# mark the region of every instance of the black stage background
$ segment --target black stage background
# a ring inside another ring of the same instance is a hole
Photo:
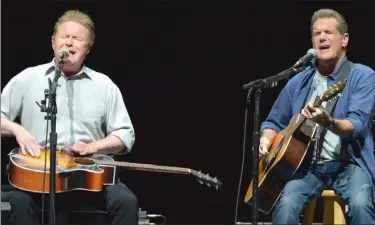
[[[312,12],[322,7],[330,7],[342,12],[348,21],[350,34],[349,59],[375,68],[373,28],[373,5],[366,1],[355,3],[339,1],[332,3],[297,1],[291,4],[251,3],[247,1],[147,1],[117,4],[111,3],[65,3],[56,0],[43,4],[32,1],[27,4],[16,1],[2,1],[2,88],[16,74],[27,67],[48,62],[53,58],[50,39],[55,21],[65,10],[75,8],[89,12],[96,23],[96,43],[86,63],[89,67],[109,75],[120,88],[135,128],[136,142],[133,150],[126,160],[134,162],[186,167],[196,169],[219,178],[224,184],[218,191],[198,184],[193,178],[184,176],[143,172],[125,172],[122,178],[138,197],[142,208],[151,213],[160,213],[166,216],[168,224],[233,224],[241,164],[245,102],[246,93],[240,88],[244,84],[255,79],[274,75],[290,66],[311,47],[309,28]],[[245,170],[241,190],[238,221],[251,221],[251,207],[243,204],[243,198],[251,178],[251,152],[252,113],[250,112]],[[263,92],[261,104],[261,118],[265,117],[284,84],[280,84],[277,88]],[[2,138],[2,183],[7,183],[3,168],[7,162],[7,152],[17,146],[15,140]],[[270,221],[270,216],[260,215],[263,221]]]

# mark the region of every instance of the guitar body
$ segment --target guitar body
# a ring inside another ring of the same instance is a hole
[[[278,200],[285,185],[293,176],[300,166],[306,155],[316,128],[307,126],[303,123],[299,128],[293,131],[294,127],[301,118],[301,114],[298,114],[287,127],[276,135],[275,139],[270,148],[268,155],[260,158],[259,163],[259,175],[258,177],[259,181],[258,188],[259,200],[258,207],[261,212],[268,214],[272,209]],[[245,203],[252,205],[253,189],[253,181],[251,181],[245,197]]]
[[[72,154],[64,151],[56,151],[56,159],[55,192],[58,193],[76,190],[82,190],[98,192],[102,190],[102,185],[113,185],[116,180],[116,166],[99,165],[95,164],[95,160],[114,160],[110,157],[105,155],[94,155],[91,157],[76,157]],[[10,152],[9,156],[10,158],[8,167],[9,172],[8,177],[10,184],[19,189],[39,193],[49,193],[49,189],[50,175],[49,171],[50,163],[50,150],[42,151],[40,158],[35,158],[29,155],[24,156],[18,147]],[[47,158],[46,165],[46,171],[44,174],[45,168],[45,158]]]

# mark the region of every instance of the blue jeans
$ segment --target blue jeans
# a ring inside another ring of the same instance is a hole
[[[371,178],[358,166],[354,164],[349,164],[340,167],[340,163],[336,162],[331,162],[324,164],[319,164],[314,168],[303,169],[297,172],[293,178],[286,185],[277,204],[273,213],[272,220],[273,224],[299,224],[299,216],[302,211],[312,199],[315,196],[321,193],[321,191],[328,187],[332,188],[340,195],[342,199],[348,201],[349,210],[348,214],[352,224],[375,224],[375,216],[374,207],[372,201],[372,196],[373,186]]]

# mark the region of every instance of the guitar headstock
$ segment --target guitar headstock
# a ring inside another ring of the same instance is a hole
[[[321,95],[319,100],[317,104],[318,105],[320,105],[322,102],[327,101],[333,98],[334,97],[344,89],[346,84],[346,80],[343,82],[338,82],[330,87]]]
[[[204,184],[205,184],[209,187],[213,187],[217,190],[222,184],[222,182],[218,179],[216,177],[214,178],[210,176],[208,175],[210,174],[204,174],[199,171],[191,170],[190,173],[196,177],[199,183]]]

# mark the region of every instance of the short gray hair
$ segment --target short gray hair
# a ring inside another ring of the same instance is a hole
[[[334,10],[330,9],[321,9],[319,10],[314,12],[314,13],[311,19],[311,34],[313,34],[313,26],[315,22],[319,19],[324,18],[334,18],[337,20],[338,24],[337,29],[340,33],[342,35],[348,32],[348,26],[346,21],[344,17],[338,12]]]

